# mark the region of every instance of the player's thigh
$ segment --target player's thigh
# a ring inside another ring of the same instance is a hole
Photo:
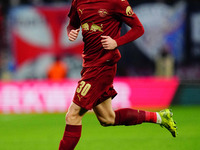
[[[102,125],[110,125],[114,124],[115,120],[115,113],[113,109],[112,108],[112,102],[111,104],[112,99],[111,97],[109,98],[103,102],[93,108],[94,111],[98,119]]]

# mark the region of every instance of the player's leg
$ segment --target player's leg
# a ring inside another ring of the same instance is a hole
[[[140,124],[143,122],[149,122],[156,123],[160,120],[159,119],[156,112],[150,112],[141,110],[137,110],[129,108],[125,108],[114,111],[112,108],[112,104],[111,103],[112,99],[110,98],[109,98],[103,102],[95,107],[93,109],[98,119],[103,126],[116,125],[133,125]]]
[[[160,112],[152,112],[140,110],[137,110],[129,108],[125,108],[114,111],[113,111],[111,103],[112,98],[110,98],[95,107],[93,109],[98,119],[103,126],[118,125],[127,125],[125,126],[140,124],[144,122],[156,123],[161,125],[168,129],[172,134],[175,137],[177,134],[176,127],[175,123],[172,118],[172,113],[167,109]]]
[[[66,115],[66,125],[63,137],[61,141],[60,140],[59,150],[74,150],[74,149],[77,144],[79,140],[81,135],[82,123],[82,118],[87,111],[88,110],[84,109],[72,102],[71,106],[70,106]]]
[[[109,98],[108,99],[98,105],[93,108],[94,111],[97,117],[97,118],[102,126],[107,126],[114,125],[115,123],[115,113],[112,108],[111,100],[113,99]]]

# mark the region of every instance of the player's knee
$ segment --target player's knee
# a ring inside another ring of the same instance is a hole
[[[100,121],[100,124],[105,127],[114,125],[114,121],[110,120],[102,120],[104,121]]]
[[[115,116],[111,115],[111,116],[104,118],[99,118],[99,121],[102,126],[107,127],[105,126],[110,126],[114,125],[115,120]]]
[[[78,115],[80,114],[67,113],[65,118],[66,122],[66,124],[70,124],[74,125],[78,124],[77,125],[81,123],[81,119],[83,119]]]
[[[66,123],[70,123],[73,119],[73,116],[71,114],[67,113],[65,117],[65,119]]]

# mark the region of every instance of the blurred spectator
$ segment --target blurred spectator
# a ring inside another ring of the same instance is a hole
[[[156,76],[167,77],[172,77],[174,74],[174,59],[172,55],[171,55],[166,47],[165,47],[161,50],[160,54],[156,60]]]
[[[19,0],[10,0],[10,6],[13,7],[14,7],[20,4],[21,1]]]
[[[2,73],[2,59],[1,61],[3,46],[3,15],[2,8],[2,4],[0,1],[0,77]]]
[[[47,73],[48,79],[55,81],[58,81],[63,79],[67,76],[68,72],[68,66],[62,62],[61,58],[60,56],[56,56],[54,62],[50,67]]]
[[[4,21],[3,8],[1,2],[0,4],[0,51],[5,47],[5,43],[4,32]]]

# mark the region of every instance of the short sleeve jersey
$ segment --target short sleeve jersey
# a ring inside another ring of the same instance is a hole
[[[81,25],[84,45],[84,49],[82,54],[83,60],[83,67],[101,66],[107,64],[115,64],[121,57],[120,53],[118,49],[112,50],[105,50],[102,45],[101,40],[102,40],[101,35],[109,36],[114,39],[120,38],[120,32],[122,21],[129,25],[129,24],[133,19],[133,12],[127,0],[73,0],[70,12],[68,16],[70,17],[70,24],[75,28],[79,28]]]

